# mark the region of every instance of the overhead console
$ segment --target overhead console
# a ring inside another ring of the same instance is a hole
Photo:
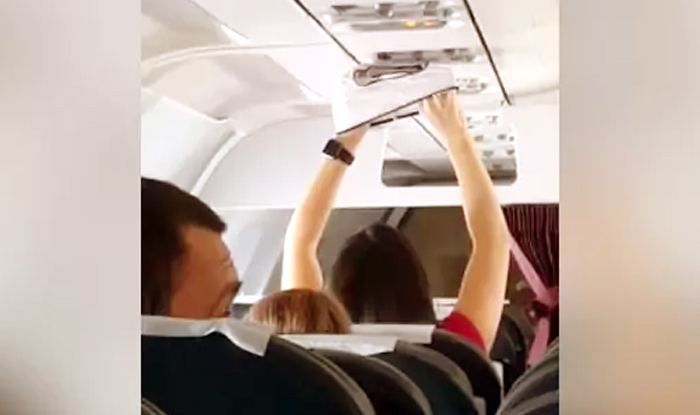
[[[364,32],[406,30],[426,30],[442,28],[460,22],[456,19],[459,15],[455,7],[445,5],[438,1],[423,1],[414,3],[397,3],[385,2],[367,5],[345,4],[333,5],[330,11],[324,15],[326,22],[333,26],[334,31],[351,31]]]
[[[482,160],[494,183],[500,186],[511,186],[518,179],[518,157],[515,126],[501,116],[505,100],[485,49],[473,30],[462,2],[436,1],[368,2],[360,1],[356,3],[337,3],[326,7],[324,11],[316,9],[325,21],[325,25],[347,46],[357,53],[363,63],[378,65],[424,65],[444,67],[450,70],[457,87],[466,120],[481,152]],[[455,187],[457,182],[445,145],[429,131],[429,126],[417,114],[417,107],[404,110],[396,120],[375,128],[382,129],[386,142],[381,163],[381,182],[388,187]],[[419,31],[421,39],[416,37]]]
[[[445,144],[426,131],[411,133],[412,124],[405,122],[400,122],[395,125],[387,141],[383,159],[382,174],[382,182],[390,187],[429,186],[455,186],[457,180],[449,159]],[[470,116],[466,119],[473,137],[481,152],[482,161],[494,183],[500,185],[509,185],[517,180],[516,132],[514,125],[503,123],[499,114],[486,113]]]

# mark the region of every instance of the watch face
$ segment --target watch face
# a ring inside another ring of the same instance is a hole
[[[334,157],[338,157],[341,150],[341,146],[339,142],[335,140],[329,140],[324,151],[324,153],[330,156]]]

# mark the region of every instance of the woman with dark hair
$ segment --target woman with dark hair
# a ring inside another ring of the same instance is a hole
[[[450,92],[428,98],[422,103],[421,114],[427,119],[435,134],[447,144],[450,159],[458,180],[463,209],[472,243],[471,255],[463,276],[455,309],[439,326],[445,329],[457,333],[486,351],[490,349],[496,334],[503,310],[509,260],[508,229],[490,178],[481,161],[480,154],[466,125],[455,92]],[[383,225],[373,225],[350,238],[338,257],[327,286],[346,308],[354,322],[369,323],[435,323],[426,273],[411,245],[396,229]],[[282,282],[283,289],[300,288],[320,290],[324,284],[317,256],[318,246],[348,163],[337,157],[325,161],[301,205],[295,211],[286,234]],[[352,157],[366,130],[357,130],[340,140],[340,148]]]
[[[433,324],[436,320],[426,272],[416,253],[407,238],[394,227],[378,223],[364,229],[348,239],[337,258],[327,282],[329,290],[339,296],[340,301],[344,304],[353,321],[359,323]]]

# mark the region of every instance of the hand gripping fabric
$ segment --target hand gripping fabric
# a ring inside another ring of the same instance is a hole
[[[377,125],[396,119],[418,115],[418,103],[424,99],[441,92],[457,89],[454,77],[449,68],[429,65],[425,63],[404,65],[389,64],[373,65],[360,65],[344,75],[334,90],[332,108],[336,133],[340,134],[365,124]]]

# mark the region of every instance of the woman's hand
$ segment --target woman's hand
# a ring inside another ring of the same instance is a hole
[[[426,99],[422,103],[420,113],[431,125],[435,131],[442,138],[448,140],[454,137],[462,137],[464,132],[466,131],[465,120],[460,107],[457,95],[454,91],[434,95]]]

